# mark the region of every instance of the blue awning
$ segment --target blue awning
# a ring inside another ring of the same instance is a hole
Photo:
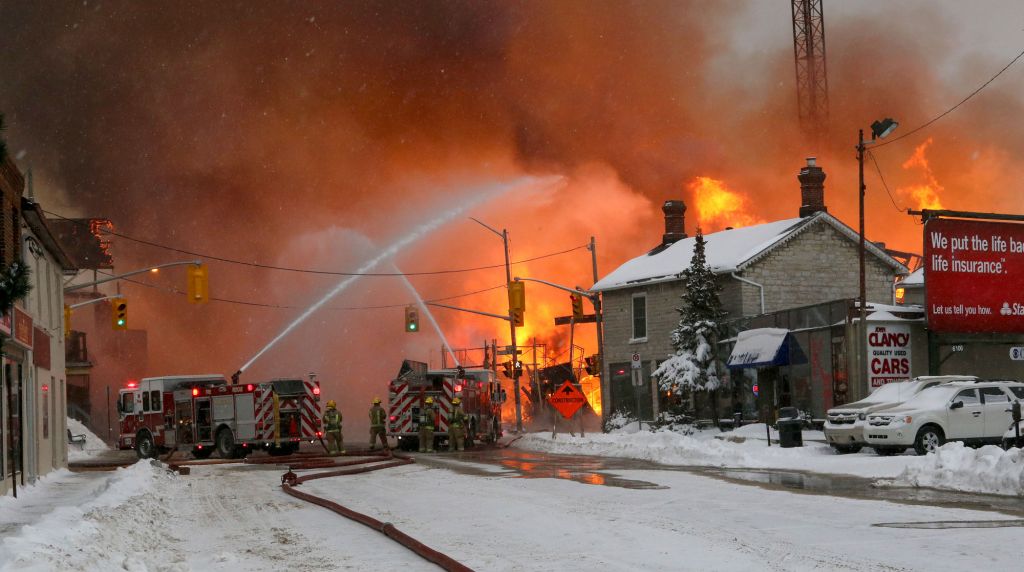
[[[777,328],[759,328],[744,331],[739,333],[736,344],[727,361],[727,366],[732,369],[789,365],[806,362],[802,351],[789,330]]]

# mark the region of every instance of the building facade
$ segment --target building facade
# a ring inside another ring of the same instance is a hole
[[[824,172],[810,159],[800,173],[801,192],[800,217],[741,228],[729,229],[705,235],[707,260],[721,287],[720,297],[729,321],[857,297],[859,292],[859,234],[828,213],[824,203]],[[651,418],[659,410],[659,394],[650,374],[674,351],[669,334],[677,327],[684,288],[681,273],[689,266],[695,240],[685,233],[685,205],[680,201],[667,201],[663,207],[666,229],[662,242],[648,253],[630,260],[597,282],[592,289],[603,294],[605,355],[604,388],[606,412],[621,409],[637,412],[643,418]],[[866,280],[868,300],[892,304],[895,280],[908,272],[906,268],[874,243],[866,243]],[[639,356],[642,381],[639,390],[631,384],[633,356]]]

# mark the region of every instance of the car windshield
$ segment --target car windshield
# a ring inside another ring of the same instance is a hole
[[[865,402],[879,403],[892,402],[901,402],[912,396],[915,392],[920,382],[895,382],[886,384],[876,389],[873,393],[863,400]]]
[[[902,407],[909,408],[926,409],[945,406],[944,405],[956,392],[966,389],[961,386],[938,386],[919,393],[904,403]]]

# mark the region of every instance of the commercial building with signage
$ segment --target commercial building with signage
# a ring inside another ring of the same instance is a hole
[[[2,365],[0,371],[0,438],[0,494],[6,494],[67,463],[66,384],[64,362],[63,277],[74,268],[45,223],[41,207],[33,201],[22,197],[23,178],[9,158],[0,168],[0,185],[4,187],[4,212],[17,212],[16,225],[0,225],[5,251],[4,265],[8,265],[17,260],[27,265],[30,271],[31,290],[26,298],[17,302],[11,314],[0,319],[0,334],[4,339]]]

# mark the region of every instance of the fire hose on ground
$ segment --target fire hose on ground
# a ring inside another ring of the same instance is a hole
[[[296,486],[310,480],[363,473],[410,464],[414,462],[410,457],[399,455],[389,455],[392,461],[382,462],[378,459],[363,459],[350,461],[335,465],[352,467],[299,476],[294,473],[292,469],[306,467],[293,465],[282,477],[282,488],[286,494],[325,508],[382,533],[427,560],[448,571],[461,572],[472,572],[471,569],[448,556],[428,546],[399,530],[389,522],[382,522],[367,515],[355,511],[333,501],[297,490]],[[367,466],[367,463],[381,463],[373,466]]]

